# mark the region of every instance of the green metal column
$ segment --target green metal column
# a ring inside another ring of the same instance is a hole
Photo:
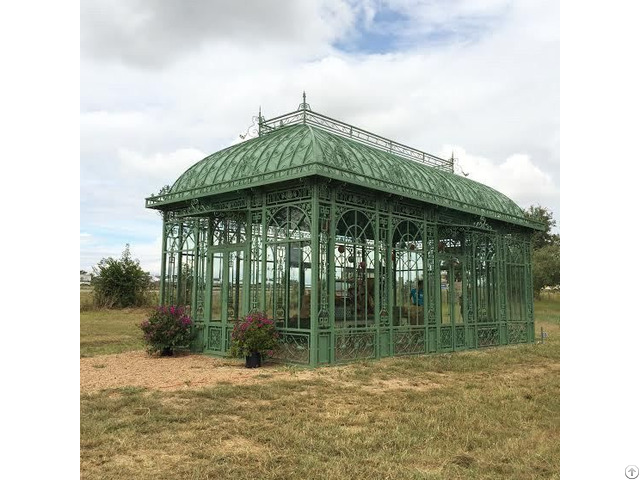
[[[387,259],[388,263],[387,274],[387,290],[388,320],[387,328],[383,335],[381,341],[381,347],[388,356],[393,356],[394,352],[394,316],[396,311],[395,292],[395,260],[393,256],[394,247],[393,242],[394,225],[393,218],[393,204],[387,197],[386,202],[386,213],[387,237],[386,241],[387,247]]]
[[[178,241],[177,264],[177,271],[176,294],[175,305],[183,305],[186,301],[186,299],[182,298],[183,275],[182,268],[182,263],[184,243],[184,228],[183,228],[185,220],[181,220],[179,224],[178,231]]]
[[[206,251],[202,252],[201,236],[205,233],[201,228],[201,219],[194,219],[194,237],[195,241],[194,250],[194,263],[192,272],[193,276],[191,302],[191,316],[194,321],[192,328],[194,335],[191,345],[191,351],[195,353],[201,353],[204,348],[204,331],[205,327],[203,321],[205,319],[198,316],[198,295],[202,288],[201,284],[204,280],[201,276],[201,255],[206,255]]]
[[[192,275],[192,289],[190,302],[191,306],[192,318],[197,308],[197,293],[199,289],[199,257],[200,253],[199,249],[200,245],[199,239],[200,231],[199,227],[200,223],[198,220],[194,220],[194,226],[193,230],[194,242],[193,260]]]
[[[274,311],[266,312],[267,305],[266,294],[266,286],[268,282],[267,275],[267,252],[268,248],[267,243],[269,223],[269,219],[267,217],[266,200],[266,196],[262,195],[261,217],[262,233],[261,272],[261,279],[262,277],[261,287],[260,302],[259,309],[267,314],[267,316],[273,316]]]
[[[472,286],[471,291],[471,298],[473,314],[473,321],[472,334],[473,336],[472,343],[468,343],[469,347],[478,348],[478,305],[477,294],[478,282],[476,264],[477,249],[478,235],[474,232],[471,239],[472,243],[471,250],[471,261],[470,265]]]
[[[167,235],[167,224],[166,219],[167,213],[162,211],[162,229],[163,233],[162,242],[161,253],[162,251],[161,260],[160,285],[160,292],[159,305],[164,305],[165,299],[165,289],[166,283],[165,279],[166,273],[166,257]]]
[[[535,342],[535,319],[534,315],[533,282],[531,256],[531,236],[523,242],[524,249],[525,277],[525,298],[526,306],[527,324],[529,328],[527,330],[527,342]]]
[[[331,362],[331,345],[329,293],[328,277],[329,265],[329,258],[331,207],[322,202],[319,207],[320,219],[319,252],[320,259],[319,262],[319,302],[318,325],[318,363],[323,365]],[[320,200],[326,198],[325,185],[320,185],[319,189],[320,195]]]
[[[441,329],[442,317],[441,298],[442,294],[441,281],[440,258],[439,251],[439,243],[440,239],[439,226],[438,221],[434,227],[435,239],[435,270],[434,281],[436,282],[435,295],[435,306],[436,328],[436,339],[435,346],[438,353],[441,349]]]
[[[472,343],[473,333],[469,316],[469,304],[470,300],[469,295],[470,279],[467,273],[471,268],[472,262],[472,258],[471,254],[473,247],[472,235],[473,237],[472,230],[466,230],[464,236],[463,252],[461,262],[461,276],[462,280],[461,293],[461,313],[460,313],[464,327],[464,349],[472,348]]]
[[[243,250],[243,263],[242,308],[242,314],[237,317],[241,318],[249,313],[251,306],[251,281],[252,259],[251,259],[253,231],[252,220],[252,213],[250,209],[247,209],[246,216],[246,224],[245,228],[246,234],[245,248]],[[250,205],[250,200],[248,202]]]
[[[376,343],[375,347],[377,360],[381,357],[381,337],[380,314],[381,307],[380,288],[380,279],[381,275],[380,264],[380,255],[379,251],[380,245],[380,218],[381,200],[377,198],[376,205],[376,211],[374,217],[375,228],[374,231],[374,276],[375,280],[374,285],[374,301],[375,309],[374,313],[375,333]]]
[[[336,201],[335,188],[330,191],[330,196],[329,235],[327,248],[328,266],[328,272],[327,276],[329,304],[329,332],[330,337],[329,346],[330,352],[329,361],[332,365],[336,363],[335,353],[336,349],[335,320],[335,300],[336,296],[335,287],[336,283],[335,278],[335,255],[336,225],[337,221],[336,216]]]
[[[498,316],[497,320],[499,325],[499,341],[500,345],[505,345],[508,343],[507,322],[507,291],[506,293],[507,284],[506,248],[503,235],[493,235],[493,241],[496,246],[497,269],[496,267],[497,277],[498,293],[497,297],[498,303]]]
[[[212,302],[213,280],[212,282],[213,274],[213,240],[214,236],[213,229],[213,222],[211,217],[207,219],[208,223],[206,245],[206,255],[207,259],[206,263],[205,284],[204,309],[205,330],[209,324],[212,316]],[[205,339],[206,337],[206,329],[205,331]]]
[[[422,270],[423,292],[423,313],[424,335],[424,353],[429,353],[429,339],[428,304],[430,300],[428,296],[430,279],[428,277],[428,248],[429,242],[428,237],[427,216],[427,212],[424,210],[422,221],[422,231],[421,235],[422,241],[423,268]]]
[[[437,327],[437,301],[436,303],[437,292],[440,287],[440,283],[439,268],[437,263],[438,245],[438,240],[434,224],[430,213],[427,217],[428,222],[425,226],[426,235],[425,242],[428,246],[430,241],[433,246],[433,252],[431,257],[427,256],[425,263],[427,266],[431,265],[431,275],[424,278],[424,284],[425,294],[428,293],[425,297],[424,304],[427,317],[427,352],[435,352],[437,347],[436,329]]]
[[[319,287],[318,283],[319,273],[319,237],[320,233],[319,218],[319,185],[315,182],[312,187],[311,208],[311,251],[312,255],[311,268],[311,287],[310,310],[310,367],[316,367],[318,363],[318,308],[319,302],[318,293]],[[300,260],[300,269],[303,269],[303,256],[301,251]],[[305,285],[299,285],[299,289],[304,289]]]

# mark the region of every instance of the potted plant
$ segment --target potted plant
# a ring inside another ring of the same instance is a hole
[[[279,346],[279,335],[273,321],[267,318],[266,314],[261,312],[256,312],[248,314],[242,321],[235,324],[231,336],[231,344],[229,352],[229,356],[240,357],[245,357],[245,367],[252,368],[260,367],[262,362],[262,356],[267,355],[272,356],[274,352]]]
[[[140,325],[144,339],[147,345],[147,350],[150,355],[156,352],[161,352],[161,356],[173,355],[173,348],[180,346],[188,346],[193,336],[191,328],[193,322],[183,306],[160,306],[153,311],[147,320],[143,321]]]

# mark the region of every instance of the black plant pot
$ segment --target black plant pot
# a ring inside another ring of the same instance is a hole
[[[246,356],[246,362],[245,364],[246,368],[256,368],[261,366],[261,354],[258,352],[253,352],[248,356]]]
[[[173,351],[171,347],[164,347],[162,350],[160,355],[163,356],[171,356],[173,355]]]

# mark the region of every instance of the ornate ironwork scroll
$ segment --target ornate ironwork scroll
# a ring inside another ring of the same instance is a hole
[[[320,230],[319,241],[319,249],[318,256],[319,266],[318,270],[319,274],[319,301],[318,324],[320,329],[330,328],[329,308],[328,277],[328,254],[330,227],[330,216],[331,210],[329,206],[320,205],[319,210]]]
[[[455,345],[457,349],[460,348],[464,348],[466,345],[466,326],[456,325],[455,330]]]
[[[426,352],[426,332],[424,328],[414,328],[408,329],[396,329],[394,332],[394,355],[421,354]]]
[[[385,328],[390,325],[390,319],[388,299],[388,278],[390,278],[390,272],[388,267],[389,263],[389,257],[391,256],[388,239],[388,232],[389,224],[387,215],[381,214],[378,219],[378,226],[379,244],[378,248],[379,268],[379,297],[380,305],[379,310],[380,326]]]
[[[196,267],[196,287],[195,303],[193,309],[192,308],[194,321],[199,322],[204,321],[204,309],[206,285],[207,248],[208,224],[208,219],[200,219],[199,223],[198,236]]]
[[[344,362],[359,359],[375,358],[376,354],[376,333],[364,331],[362,332],[356,332],[336,333],[335,340],[335,356],[336,362]]]
[[[251,252],[251,310],[253,312],[259,310],[259,301],[261,290],[260,288],[262,284],[262,266],[263,238],[262,231],[263,227],[261,223],[261,212],[257,212],[252,215],[252,219]]]
[[[453,348],[452,326],[440,326],[440,350],[449,350]]]
[[[499,345],[500,336],[498,326],[479,326],[477,330],[477,334],[478,336],[477,341],[478,347],[482,347],[495,346]]]
[[[310,364],[310,343],[309,334],[301,333],[280,332],[280,349],[275,354],[273,358],[293,363]]]
[[[222,346],[222,326],[210,326],[208,330],[208,340],[207,349],[215,351],[222,351],[223,347]]]
[[[526,343],[528,338],[527,335],[527,326],[525,322],[508,322],[508,344],[522,343]]]

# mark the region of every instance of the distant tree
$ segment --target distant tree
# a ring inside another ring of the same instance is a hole
[[[538,296],[542,288],[547,285],[554,286],[560,284],[560,236],[557,234],[552,234],[551,229],[556,226],[556,222],[553,218],[552,212],[548,209],[539,205],[535,206],[531,205],[525,212],[525,215],[530,218],[542,222],[545,226],[545,231],[536,231],[532,236],[532,270],[534,294]]]
[[[137,259],[132,259],[129,248],[127,243],[120,259],[108,258],[103,258],[94,269],[94,277],[92,283],[94,287],[94,301],[98,307],[121,308],[145,305],[145,294],[150,285],[151,279],[149,273],[142,270]]]
[[[560,242],[549,245],[532,251],[532,267],[534,294],[538,296],[542,288],[548,285],[553,286],[560,284]]]
[[[535,206],[532,205],[524,211],[525,216],[529,218],[543,223],[545,227],[545,231],[536,231],[532,237],[532,248],[535,250],[539,249],[547,245],[551,245],[555,243],[559,243],[559,235],[551,233],[551,229],[556,226],[556,222],[553,218],[553,213],[547,208],[539,205]]]

